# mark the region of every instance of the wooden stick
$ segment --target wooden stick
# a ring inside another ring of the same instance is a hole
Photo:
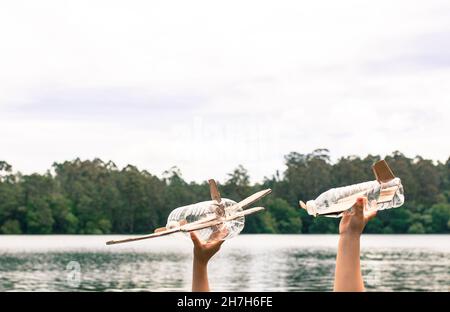
[[[106,245],[110,245],[124,243],[142,240],[158,237],[167,235],[181,231],[180,227],[175,229],[169,230],[163,232],[155,233],[148,235],[138,237],[130,238],[119,240],[113,240],[106,242]]]

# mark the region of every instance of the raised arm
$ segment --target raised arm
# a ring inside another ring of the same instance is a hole
[[[198,237],[195,232],[191,232],[191,238],[194,244],[194,250],[193,269],[192,292],[207,292],[211,289],[209,287],[207,267],[208,263],[212,256],[218,252],[221,246],[224,241],[220,240],[208,243],[202,242]]]
[[[350,212],[346,212],[342,218],[340,223],[339,230],[340,235],[337,254],[335,276],[334,291],[355,292],[364,291],[364,284],[361,272],[360,263],[360,236],[367,222],[376,215],[376,210],[364,215],[364,208],[367,204],[367,198],[359,198]]]

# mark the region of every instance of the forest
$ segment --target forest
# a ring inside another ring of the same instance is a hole
[[[165,225],[167,217],[171,210],[177,207],[209,199],[209,188],[206,180],[201,183],[184,181],[180,170],[174,166],[160,177],[131,165],[119,169],[112,161],[105,162],[99,159],[87,160],[77,159],[54,164],[46,173],[25,175],[14,171],[12,165],[0,160],[0,234],[103,234],[148,233],[157,227]],[[331,162],[328,149],[318,149],[306,154],[292,152],[285,156],[285,168],[283,172],[277,172],[258,183],[252,184],[247,170],[241,165],[229,173],[226,181],[218,181],[222,197],[239,200],[263,188],[272,188],[273,192],[257,204],[266,208],[263,212],[247,218],[244,233],[337,233],[339,219],[322,217],[314,218],[298,207],[298,201],[313,199],[328,189],[375,179],[370,166],[381,158],[372,154],[365,157],[347,156]],[[380,212],[366,227],[365,233],[450,233],[450,157],[445,163],[432,161],[421,157],[409,158],[397,151],[385,158],[396,175],[402,179],[406,200],[402,207]]]

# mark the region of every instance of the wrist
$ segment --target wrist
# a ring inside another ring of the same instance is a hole
[[[361,235],[361,233],[357,232],[344,232],[339,234],[340,239],[347,240],[359,240]]]
[[[208,260],[204,259],[199,259],[201,258],[194,257],[194,262],[193,260],[194,266],[201,267],[207,267],[208,263]]]

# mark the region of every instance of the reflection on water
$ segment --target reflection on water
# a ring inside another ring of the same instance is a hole
[[[0,291],[79,291],[190,291],[192,246],[189,240],[176,236],[115,246],[105,246],[103,242],[120,236],[0,236]],[[333,235],[241,235],[224,243],[221,250],[209,264],[210,282],[213,290],[224,291],[332,291],[336,249],[338,237]],[[362,267],[367,289],[371,291],[450,291],[450,235],[364,235],[362,243]],[[71,260],[80,263],[79,284],[70,284],[71,270],[66,269]]]

